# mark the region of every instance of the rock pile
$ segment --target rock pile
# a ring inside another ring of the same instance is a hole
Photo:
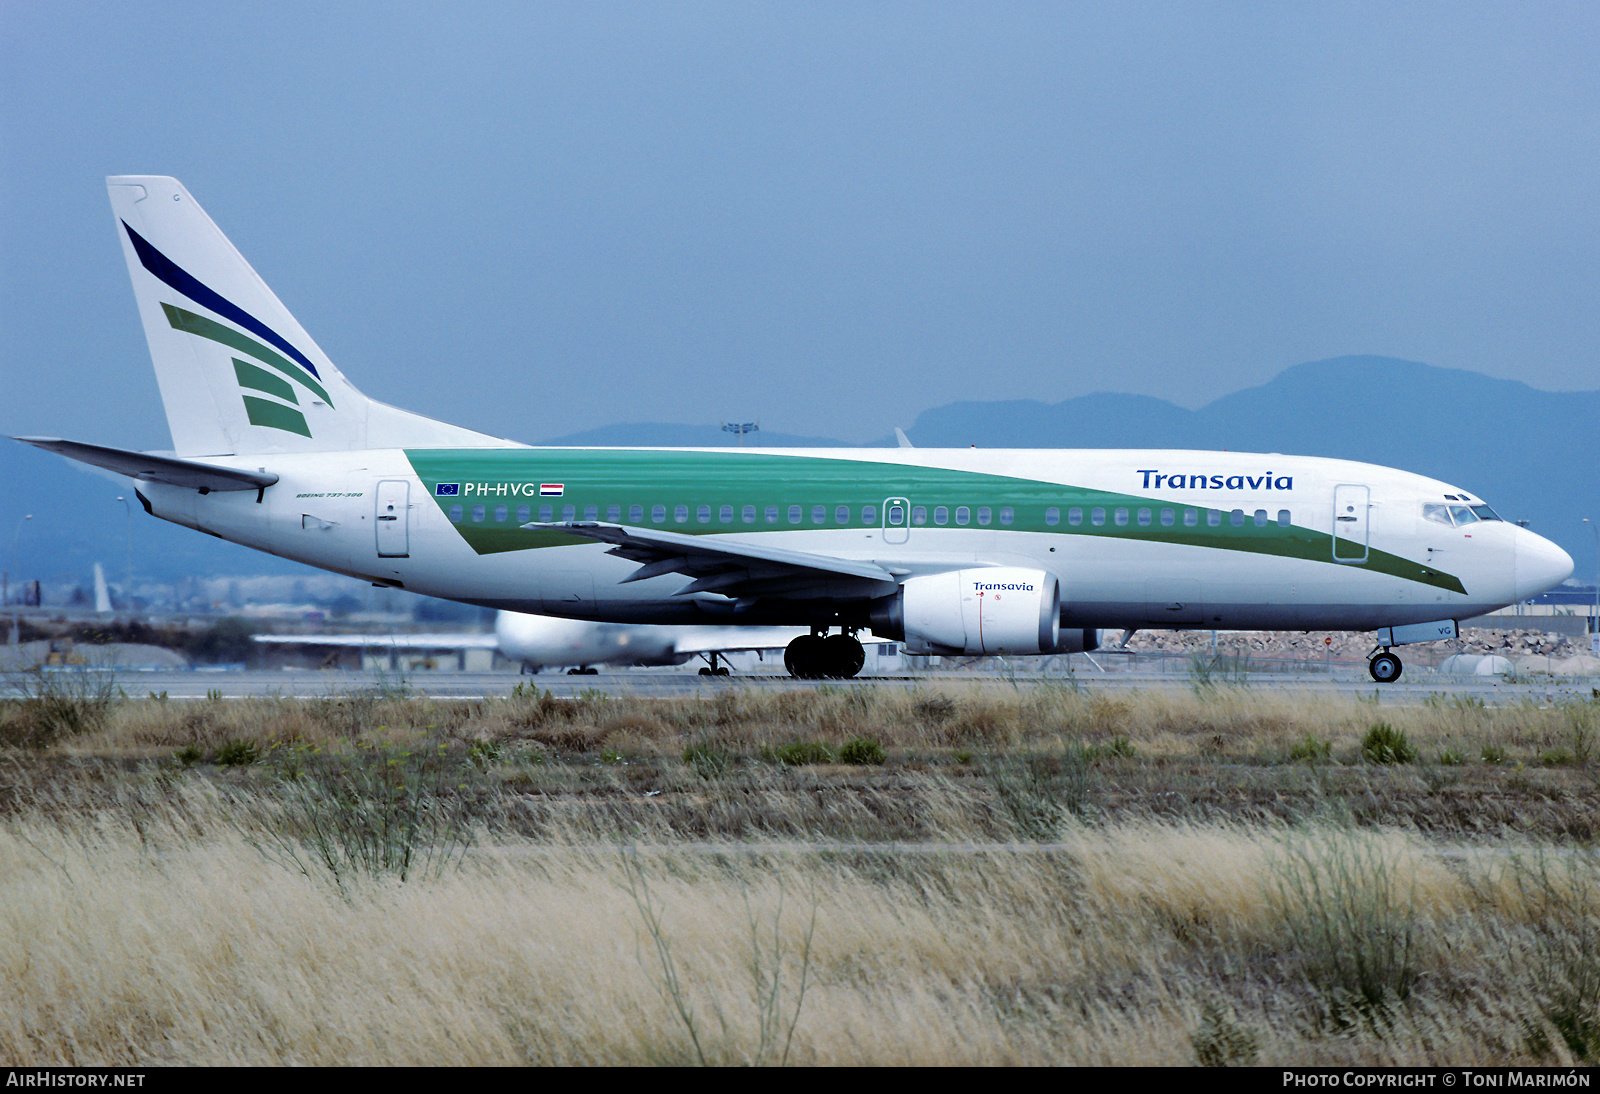
[[[1263,658],[1348,661],[1365,659],[1377,644],[1373,632],[1229,632],[1193,631],[1183,632],[1139,631],[1127,642],[1127,648],[1136,652],[1207,653],[1214,648],[1218,653]],[[1459,653],[1503,656],[1519,664],[1529,657],[1562,661],[1588,655],[1588,639],[1531,629],[1509,630],[1466,629],[1459,640],[1408,645],[1402,648],[1406,663],[1435,666],[1445,657]],[[1104,647],[1117,648],[1122,641],[1122,633],[1114,630],[1104,635]]]

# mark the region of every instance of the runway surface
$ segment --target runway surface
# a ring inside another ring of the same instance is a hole
[[[115,682],[130,699],[163,694],[172,699],[234,698],[260,696],[314,698],[356,693],[383,693],[438,698],[479,698],[508,695],[520,684],[568,697],[593,690],[616,696],[679,697],[714,694],[722,689],[754,687],[787,690],[865,687],[938,690],[973,686],[1006,687],[1080,687],[1095,693],[1148,689],[1192,689],[1196,679],[1186,672],[1126,672],[1063,674],[942,672],[893,677],[861,677],[846,681],[801,681],[779,674],[752,673],[727,677],[705,677],[680,669],[604,672],[586,677],[551,673],[527,676],[506,672],[421,672],[405,675],[360,671],[170,671],[114,670]],[[1252,673],[1238,679],[1217,679],[1217,686],[1316,694],[1357,695],[1380,704],[1410,704],[1436,693],[1480,697],[1485,703],[1546,702],[1593,698],[1596,681],[1589,678],[1532,677],[1513,679],[1446,675],[1409,669],[1400,682],[1377,686],[1365,673]],[[14,693],[5,681],[0,681],[0,694]]]

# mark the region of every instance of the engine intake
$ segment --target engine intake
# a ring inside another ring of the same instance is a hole
[[[903,641],[909,654],[1036,654],[1057,652],[1060,639],[1060,595],[1058,579],[1042,571],[1013,567],[987,567],[911,578],[903,583],[898,593],[874,604],[871,617],[874,634]]]

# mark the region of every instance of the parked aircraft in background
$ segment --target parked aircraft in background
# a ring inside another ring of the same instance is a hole
[[[509,659],[519,662],[527,672],[547,667],[576,666],[581,672],[595,665],[632,666],[668,666],[685,664],[698,656],[706,661],[701,675],[728,675],[728,669],[720,663],[722,655],[735,652],[786,648],[795,638],[810,632],[803,628],[786,628],[619,624],[502,611],[497,615],[495,631],[501,653]]]
[[[783,649],[796,637],[809,632],[802,628],[780,628],[615,624],[503,611],[497,614],[494,634],[260,635],[254,639],[264,644],[297,645],[419,652],[496,649],[508,659],[519,663],[525,673],[567,666],[572,674],[592,673],[596,665],[627,666],[682,666],[698,656],[707,662],[701,675],[729,675],[721,661],[724,654],[754,650]]]
[[[863,664],[862,631],[905,643],[908,654],[1045,654],[1094,649],[1101,628],[1377,630],[1371,676],[1389,682],[1402,671],[1392,646],[1456,635],[1457,622],[1533,596],[1569,576],[1573,560],[1555,544],[1498,517],[1485,502],[1448,483],[1359,462],[1238,452],[924,449],[560,449],[527,447],[371,401],[344,378],[176,179],[132,175],[107,181],[173,438],[174,455],[155,455],[44,437],[21,440],[134,478],[146,512],[235,542],[384,585],[493,608],[601,622],[804,628],[787,646],[785,663],[796,676],[853,676]]]

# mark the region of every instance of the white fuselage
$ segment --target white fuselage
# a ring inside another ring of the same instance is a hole
[[[679,531],[876,563],[904,577],[968,567],[1017,566],[1044,571],[1060,579],[1062,627],[1365,629],[1475,616],[1536,594],[1571,573],[1571,557],[1541,537],[1501,519],[1484,519],[1460,526],[1424,518],[1424,506],[1466,493],[1440,481],[1373,465],[1317,458],[1215,452],[872,449],[744,452],[793,458],[793,474],[769,484],[775,523],[720,505],[717,478],[636,490],[646,524]],[[628,583],[638,565],[591,541],[544,546],[538,530],[526,531],[528,548],[481,551],[465,535],[474,524],[520,529],[518,500],[528,516],[540,499],[530,491],[475,484],[490,505],[443,498],[413,468],[415,452],[391,450],[273,454],[270,463],[280,481],[265,490],[206,493],[148,482],[139,488],[155,515],[314,566],[436,597],[582,619],[666,623],[729,621],[743,608],[716,594],[676,595],[686,584],[678,573]],[[812,507],[808,471],[838,476],[839,460],[871,469],[877,506]],[[923,506],[916,485],[925,468],[975,476],[962,505]],[[767,598],[741,624],[800,624],[807,621],[801,602]],[[563,481],[560,501],[583,516],[584,482]],[[407,484],[384,523],[380,483]],[[541,454],[573,450],[514,449],[538,482]],[[739,450],[689,451],[695,458],[742,459]],[[889,526],[890,501],[904,498],[906,521]],[[216,458],[215,464],[251,469],[258,460]],[[657,508],[655,493],[690,501]],[[591,450],[595,468],[603,468],[606,450]],[[602,501],[627,493],[612,482]],[[683,450],[659,450],[662,459],[682,458]]]

